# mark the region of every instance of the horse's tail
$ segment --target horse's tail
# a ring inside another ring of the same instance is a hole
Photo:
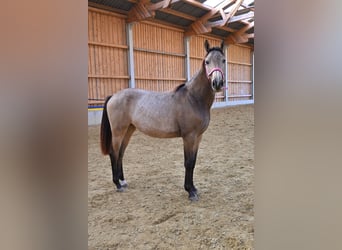
[[[100,134],[101,146],[102,153],[105,155],[109,154],[111,148],[112,140],[112,134],[110,125],[107,112],[107,104],[111,97],[112,96],[108,96],[105,101],[103,111],[102,117]]]

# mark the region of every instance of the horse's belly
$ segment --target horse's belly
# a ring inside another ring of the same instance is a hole
[[[178,131],[174,131],[170,130],[168,131],[155,129],[151,129],[144,127],[141,128],[137,127],[138,130],[143,133],[149,136],[159,138],[171,138],[178,137],[180,136]]]
[[[176,122],[170,117],[164,117],[157,115],[159,114],[154,114],[147,112],[140,112],[137,116],[133,117],[132,122],[132,123],[137,129],[143,133],[153,137],[163,138],[167,138],[178,137],[180,134],[178,126]]]

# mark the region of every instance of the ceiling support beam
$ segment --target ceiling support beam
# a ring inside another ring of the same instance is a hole
[[[128,16],[127,23],[139,21],[155,16],[155,11],[160,9],[164,9],[170,7],[171,4],[180,1],[178,0],[164,0],[160,2],[152,4],[149,0],[143,0],[135,3],[135,4],[132,8],[128,13]]]
[[[153,17],[155,16],[155,12],[150,10],[146,7],[146,5],[141,2],[139,2],[135,4],[129,12],[127,22],[129,23],[146,19],[146,18]]]
[[[240,21],[242,20],[254,18],[254,13],[252,12],[247,12],[249,13],[238,15],[239,16],[234,16],[230,18],[229,23],[234,22]]]
[[[235,15],[241,5],[243,1],[244,0],[226,0],[214,8],[209,12],[200,18],[195,22],[191,25],[185,34],[186,36],[202,34],[211,32],[213,27],[217,27],[218,28],[227,26],[227,24],[231,18]],[[217,14],[221,15],[222,20],[212,22],[207,21],[212,18]],[[227,14],[224,10],[227,6],[231,5],[231,3],[234,3],[232,10]]]
[[[243,43],[247,43],[249,38],[254,38],[254,33],[250,34],[246,33],[245,32],[254,27],[254,21],[253,21],[239,30],[228,36],[225,40],[226,43],[230,44]]]

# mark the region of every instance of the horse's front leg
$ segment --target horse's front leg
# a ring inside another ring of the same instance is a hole
[[[198,147],[201,140],[201,135],[199,136],[190,136],[183,138],[184,146],[184,155],[185,177],[184,186],[185,190],[189,193],[189,199],[192,201],[197,201],[198,199],[197,189],[195,187],[193,183],[193,174],[196,162]]]

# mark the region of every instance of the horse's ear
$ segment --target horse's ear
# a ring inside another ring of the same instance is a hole
[[[223,52],[224,46],[224,40],[222,40],[221,45],[221,47],[220,47]]]
[[[207,52],[208,53],[209,53],[210,47],[208,40],[205,40],[205,41],[204,45]]]

